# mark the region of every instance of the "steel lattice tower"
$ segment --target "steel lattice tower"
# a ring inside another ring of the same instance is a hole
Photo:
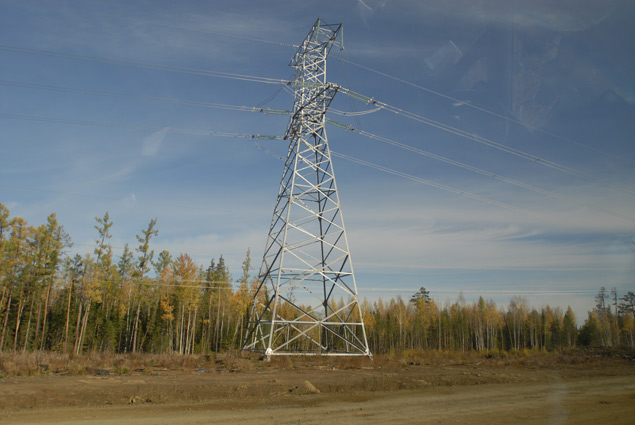
[[[247,337],[242,349],[263,353],[269,358],[274,355],[313,354],[322,355],[370,355],[342,216],[325,128],[325,114],[338,89],[337,85],[326,82],[326,59],[341,32],[341,25],[328,25],[318,19],[289,64],[295,68],[293,114],[284,138],[290,141],[283,173],[259,275],[259,284],[254,295]]]

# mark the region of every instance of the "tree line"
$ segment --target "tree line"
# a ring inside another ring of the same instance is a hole
[[[635,347],[635,294],[630,292],[618,298],[617,291],[611,290],[609,295],[603,286],[595,298],[596,304],[581,327],[577,327],[574,313],[570,306],[564,311],[559,307],[546,306],[539,309],[530,307],[524,297],[514,295],[506,308],[499,307],[491,300],[487,301],[482,297],[468,304],[461,295],[456,302],[440,306],[430,296],[429,291],[422,287],[407,303],[401,298],[392,299],[387,303],[380,300],[372,305],[364,304],[366,327],[373,352],[400,351],[407,349],[433,349],[437,350],[480,351],[506,350],[515,351],[534,349],[550,351],[578,346]]]
[[[40,350],[58,351],[79,354],[91,351],[173,353],[208,353],[240,348],[245,337],[253,294],[258,283],[257,276],[250,275],[251,259],[248,249],[238,279],[232,277],[222,255],[205,267],[198,266],[186,252],[175,256],[164,250],[156,255],[151,245],[158,232],[155,218],[136,237],[137,247],[125,246],[120,257],[115,257],[110,241],[113,223],[108,213],[95,219],[95,245],[92,255],[68,255],[73,243],[54,213],[48,216],[46,223],[36,227],[30,225],[21,217],[11,217],[8,209],[0,203],[0,351],[26,352]],[[377,353],[409,349],[472,350],[480,351],[538,349],[553,350],[581,345],[604,346],[635,346],[635,294],[631,292],[619,297],[617,291],[601,288],[596,298],[596,304],[580,328],[570,307],[564,312],[558,307],[530,308],[522,297],[513,297],[506,309],[482,298],[469,304],[461,297],[456,302],[441,306],[436,303],[424,287],[406,301],[401,298],[361,303],[370,350]]]

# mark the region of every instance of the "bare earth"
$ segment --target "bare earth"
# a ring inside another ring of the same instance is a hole
[[[363,424],[572,424],[635,424],[635,363],[625,362],[579,366],[508,366],[490,363],[421,365],[411,362],[378,364],[369,361],[350,366],[317,362],[297,365],[272,365],[265,362],[250,361],[247,367],[232,369],[222,367],[197,370],[169,370],[154,368],[135,371],[128,375],[100,374],[101,370],[89,370],[87,375],[73,376],[48,375],[29,377],[12,377],[0,379],[0,424],[109,424],[132,423],[136,425],[157,424],[311,424],[332,423]]]

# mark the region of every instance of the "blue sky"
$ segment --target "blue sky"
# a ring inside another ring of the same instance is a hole
[[[468,301],[479,295],[505,306],[513,295],[524,295],[531,306],[572,306],[581,321],[601,285],[623,293],[634,290],[635,178],[635,56],[632,52],[634,5],[626,1],[511,2],[502,0],[402,1],[70,1],[0,0],[0,199],[13,213],[38,226],[54,211],[74,241],[73,252],[93,252],[95,218],[108,211],[114,223],[112,244],[117,254],[156,216],[159,233],[153,244],[154,251],[187,252],[202,266],[223,254],[235,277],[248,247],[257,273],[283,168],[284,141],[262,140],[257,147],[248,139],[218,136],[218,132],[283,136],[288,116],[219,109],[209,103],[289,110],[293,96],[279,84],[211,77],[210,71],[286,80],[293,76],[288,61],[317,18],[344,25],[344,50],[333,49],[328,64],[328,80],[446,127],[446,131],[386,110],[377,110],[339,92],[328,118],[366,132],[366,136],[333,126],[326,127],[332,151],[402,173],[397,175],[339,157],[333,160],[360,296],[370,299],[400,295],[406,298],[424,285],[440,303],[455,301],[461,291]],[[386,142],[386,138],[415,149],[408,150]]]

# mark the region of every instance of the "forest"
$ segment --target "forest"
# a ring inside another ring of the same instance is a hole
[[[252,267],[250,252],[246,252],[239,278],[233,279],[222,255],[205,267],[198,266],[187,253],[154,252],[151,248],[153,238],[158,235],[157,220],[153,219],[136,237],[138,247],[125,246],[121,257],[115,257],[110,244],[112,221],[108,213],[95,218],[95,242],[93,254],[68,256],[73,243],[53,212],[45,223],[35,227],[19,217],[12,217],[7,207],[0,205],[0,351],[12,352],[51,351],[79,354],[90,352],[204,354],[240,348],[246,334],[252,296],[258,283],[257,277],[250,274]],[[500,306],[481,297],[471,304],[462,299],[439,306],[423,287],[407,300],[401,298],[362,302],[362,312],[371,352],[380,354],[411,349],[477,351],[557,350],[578,346],[635,347],[635,293],[622,294],[601,287],[595,298],[595,305],[579,328],[571,308],[550,307],[532,308],[522,296],[513,296],[507,306]]]

